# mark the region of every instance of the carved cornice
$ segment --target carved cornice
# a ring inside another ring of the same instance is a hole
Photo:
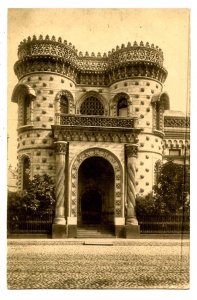
[[[66,127],[57,126],[53,126],[54,135],[54,139],[57,141],[69,141],[90,142],[100,142],[121,143],[136,143],[138,139],[139,130],[136,129],[128,131],[124,130],[120,131],[115,130],[117,129],[112,130],[108,130],[94,129],[94,131],[90,128],[85,128],[85,129]]]
[[[127,144],[125,146],[125,151],[126,157],[130,158],[131,157],[137,157],[138,151],[138,145],[134,144],[131,145]]]
[[[64,156],[67,152],[68,146],[68,142],[60,141],[56,141],[58,142],[54,142],[54,148],[56,153],[59,154],[64,154]]]
[[[18,57],[19,59],[16,63],[14,68],[18,78],[20,78],[28,73],[41,71],[56,72],[69,77],[77,83],[79,84],[102,85],[108,85],[122,78],[129,78],[138,76],[151,77],[163,82],[166,80],[167,72],[163,67],[163,52],[156,46],[147,44],[145,46],[142,42],[138,45],[135,41],[132,46],[129,42],[126,48],[124,45],[108,52],[108,57],[105,53],[101,58],[100,52],[96,57],[94,53],[90,56],[87,52],[84,56],[81,52],[77,53],[77,50],[73,47],[71,43],[63,42],[60,37],[56,42],[55,37],[49,38],[49,35],[44,38],[41,35],[38,40],[35,36],[32,39],[29,37],[20,44],[18,50]]]

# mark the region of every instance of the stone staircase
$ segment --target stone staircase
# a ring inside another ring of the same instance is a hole
[[[77,238],[93,238],[91,239],[97,238],[101,238],[99,239],[106,238],[113,238],[115,237],[114,232],[113,226],[95,225],[82,225],[78,227],[77,232]]]

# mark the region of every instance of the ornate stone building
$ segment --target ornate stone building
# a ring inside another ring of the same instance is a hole
[[[56,197],[57,201],[52,237],[77,237],[79,229],[83,224],[100,224],[113,226],[115,236],[131,237],[139,233],[139,227],[135,212],[135,203],[136,193],[144,195],[151,191],[155,180],[155,170],[165,157],[171,156],[182,163],[189,154],[188,136],[189,128],[187,119],[178,112],[171,112],[168,94],[163,91],[163,84],[167,76],[167,72],[163,65],[163,55],[162,50],[148,43],[122,45],[103,55],[98,55],[78,52],[72,44],[49,36],[37,38],[34,36],[20,43],[18,50],[18,60],[15,64],[14,69],[19,81],[13,92],[12,101],[18,104],[18,189],[25,189],[26,179],[26,170],[30,168],[30,176],[47,173],[55,179],[56,185]]]

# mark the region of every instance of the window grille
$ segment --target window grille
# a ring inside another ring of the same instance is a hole
[[[92,96],[92,97],[85,99],[80,108],[80,113],[84,115],[103,115],[104,113],[104,108],[102,104],[97,98]]]

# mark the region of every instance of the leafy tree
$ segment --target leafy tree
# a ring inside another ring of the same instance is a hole
[[[159,215],[181,213],[189,214],[189,193],[190,189],[189,184],[189,167],[187,166],[177,164],[172,161],[168,161],[168,162],[160,166],[157,178],[157,184],[153,188],[153,192],[150,193],[144,196],[136,196],[136,211],[137,217],[148,215]]]
[[[163,213],[176,213],[181,211],[185,211],[189,212],[189,205],[188,201],[189,195],[189,167],[184,165],[177,164],[172,161],[168,161],[168,162],[162,165],[157,179],[157,184],[153,188],[154,192],[155,204],[156,211]]]
[[[55,203],[55,194],[54,183],[52,179],[49,175],[45,174],[43,175],[35,175],[33,179],[29,181],[27,189],[21,192],[13,193],[9,193],[8,196],[8,209],[17,209],[24,210],[22,209],[33,211],[45,211],[48,209],[54,209]]]
[[[136,214],[138,218],[145,215],[154,215],[156,210],[155,201],[155,199],[152,192],[150,192],[150,193],[144,196],[139,196],[139,194],[136,198]]]
[[[26,207],[25,203],[24,202],[24,196],[26,195],[26,191],[16,192],[14,192],[8,191],[8,197],[7,206],[8,210],[15,209],[22,209]]]
[[[54,208],[55,202],[55,198],[54,183],[52,179],[49,175],[45,174],[43,175],[35,175],[33,179],[29,181],[28,187],[26,191],[26,195],[24,197],[24,201],[27,207],[33,210],[45,210],[50,208]]]

